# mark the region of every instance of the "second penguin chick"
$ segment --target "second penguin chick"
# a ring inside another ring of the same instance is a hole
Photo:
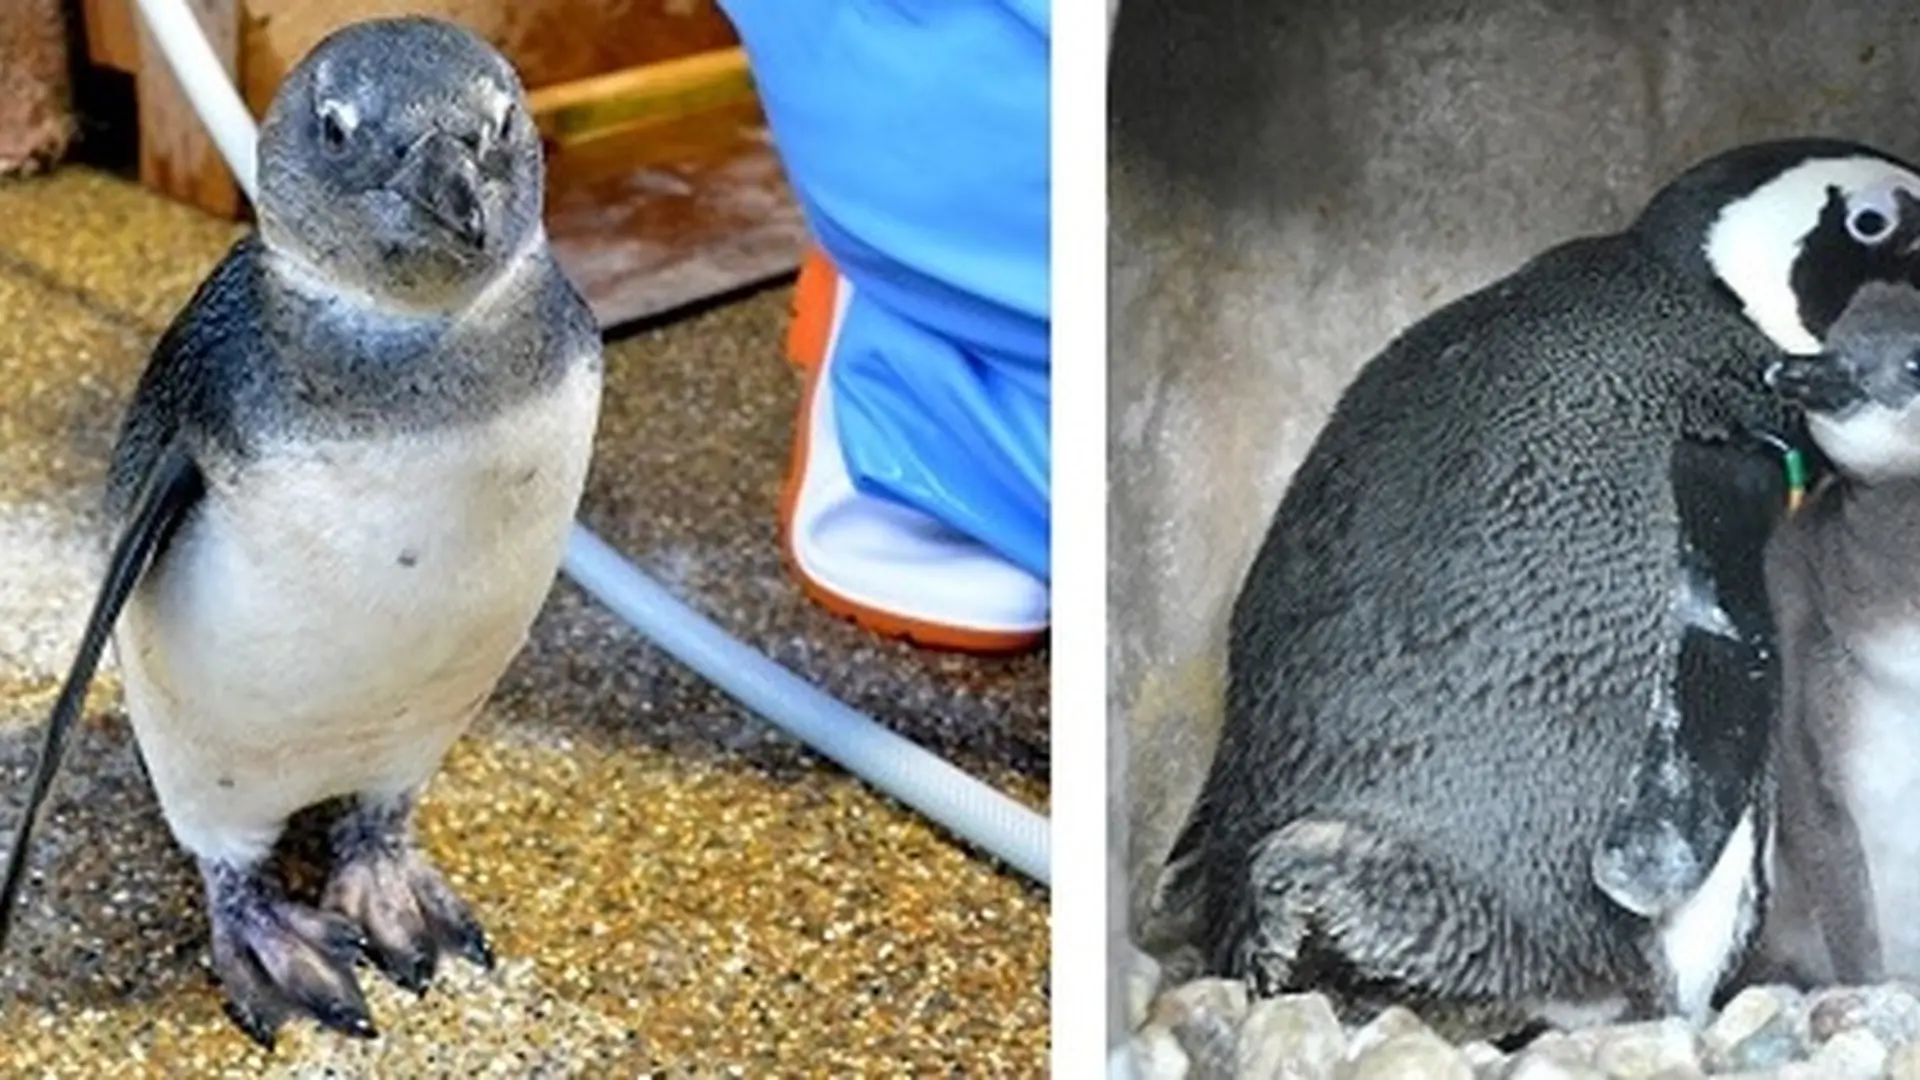
[[[1812,984],[1861,984],[1920,975],[1920,842],[1913,815],[1920,810],[1920,546],[1920,290],[1904,284],[1876,283],[1862,288],[1834,328],[1823,353],[1781,361],[1767,375],[1776,390],[1806,409],[1810,432],[1837,472],[1773,537],[1767,553],[1768,590],[1777,621],[1782,661],[1782,707],[1772,750],[1778,786],[1776,845],[1770,859],[1771,894],[1754,961],[1754,977]]]

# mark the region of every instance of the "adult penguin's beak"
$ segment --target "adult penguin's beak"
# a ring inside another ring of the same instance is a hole
[[[1865,400],[1867,396],[1853,365],[1836,354],[1822,353],[1809,356],[1796,356],[1775,362],[1765,371],[1764,379],[1769,388],[1786,400],[1811,412],[1837,413]]]

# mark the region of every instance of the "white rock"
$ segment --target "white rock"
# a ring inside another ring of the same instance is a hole
[[[1897,1047],[1889,1054],[1885,1067],[1886,1074],[1889,1080],[1920,1080],[1920,1043],[1906,1043]]]
[[[1728,1074],[1717,1074],[1714,1080],[1837,1080],[1824,1067],[1805,1060],[1795,1060],[1775,1068]]]
[[[1911,984],[1892,982],[1873,986],[1828,988],[1808,996],[1806,1012],[1807,1042],[1811,1045],[1822,1044],[1843,1031],[1861,1029],[1870,1030],[1884,1047],[1893,1047],[1920,1039],[1920,1000]]]
[[[1347,1047],[1348,1061],[1356,1060],[1371,1049],[1395,1037],[1405,1035],[1432,1035],[1431,1030],[1413,1011],[1400,1006],[1389,1006],[1355,1032]]]
[[[1130,1031],[1137,1031],[1146,1024],[1151,1004],[1161,988],[1162,968],[1157,959],[1137,947],[1130,947],[1124,979],[1127,1001],[1127,1022]]]
[[[1130,1040],[1136,1080],[1186,1080],[1191,1066],[1188,1056],[1171,1031],[1163,1027],[1149,1026],[1137,1032]]]
[[[1150,1021],[1172,1028],[1184,1023],[1192,1023],[1206,1017],[1215,1017],[1230,1021],[1236,1029],[1248,1010],[1247,986],[1241,981],[1216,978],[1201,978],[1169,989],[1157,996],[1150,1009]]]
[[[1690,1026],[1683,1020],[1670,1018],[1661,1021],[1623,1025],[1605,1030],[1596,1041],[1592,1062],[1597,1069],[1619,1080],[1648,1080],[1674,1070],[1700,1072],[1698,1041]]]
[[[1247,985],[1237,980],[1206,978],[1189,982],[1161,994],[1151,1009],[1149,1024],[1169,1029],[1185,1051],[1194,1080],[1229,1080],[1234,1074],[1239,1031],[1248,1011]]]
[[[1578,1033],[1570,1033],[1559,1031],[1548,1031],[1535,1038],[1522,1049],[1521,1057],[1545,1059],[1568,1065],[1591,1066],[1591,1057],[1598,1038],[1598,1029],[1591,1029]]]
[[[1866,1028],[1855,1028],[1837,1033],[1818,1048],[1808,1061],[1834,1080],[1858,1077],[1863,1079],[1882,1076],[1890,1053],[1873,1032]]]
[[[1517,1058],[1506,1075],[1506,1080],[1607,1080],[1606,1074],[1588,1064],[1560,1057],[1550,1053],[1542,1053],[1529,1049]]]
[[[1791,1002],[1789,995],[1776,987],[1754,986],[1743,990],[1730,1001],[1702,1034],[1702,1042],[1707,1053],[1716,1057],[1727,1055],[1738,1045],[1754,1035],[1782,1014]]]
[[[1391,1036],[1371,1046],[1352,1061],[1344,1073],[1345,1080],[1407,1080],[1412,1077],[1421,1080],[1475,1080],[1474,1070],[1462,1053],[1429,1031]]]
[[[1237,1047],[1235,1076],[1241,1080],[1320,1080],[1331,1077],[1343,1058],[1347,1038],[1329,1001],[1320,994],[1286,995],[1253,1004],[1241,1028]]]
[[[1510,1063],[1510,1056],[1485,1041],[1473,1041],[1460,1048],[1478,1080],[1504,1080]]]

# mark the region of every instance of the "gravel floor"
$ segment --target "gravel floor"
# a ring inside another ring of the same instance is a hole
[[[1328,997],[1314,993],[1251,1001],[1243,983],[1203,978],[1163,987],[1157,963],[1136,951],[1127,975],[1131,1058],[1137,1080],[1425,1080],[1679,1080],[1705,1076],[1787,1080],[1849,1080],[1879,1077],[1920,1080],[1920,986],[1898,983],[1804,993],[1782,986],[1747,987],[1699,1026],[1677,1018],[1544,1034],[1508,1054],[1484,1042],[1451,1045],[1408,1009],[1390,1007],[1362,1026],[1342,1025]]]

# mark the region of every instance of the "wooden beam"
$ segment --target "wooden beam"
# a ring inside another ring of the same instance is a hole
[[[678,121],[628,126],[619,135],[591,140],[554,153],[548,173],[547,227],[558,259],[585,296],[602,326],[609,328],[665,314],[683,306],[784,275],[797,269],[807,230],[755,105],[705,111]]]
[[[529,93],[529,105],[543,137],[554,146],[565,146],[629,130],[640,125],[675,122],[694,115],[755,102],[755,91],[744,51],[736,46],[648,64],[537,89]]]
[[[140,60],[140,45],[139,32],[131,0],[83,0],[82,9],[89,60],[94,64],[132,74],[138,71]]]
[[[262,112],[289,68],[326,34],[351,21],[401,14],[429,15],[461,23],[495,45],[511,60],[530,89],[739,44],[731,24],[713,0],[323,0],[244,0],[242,94],[256,113]]]

